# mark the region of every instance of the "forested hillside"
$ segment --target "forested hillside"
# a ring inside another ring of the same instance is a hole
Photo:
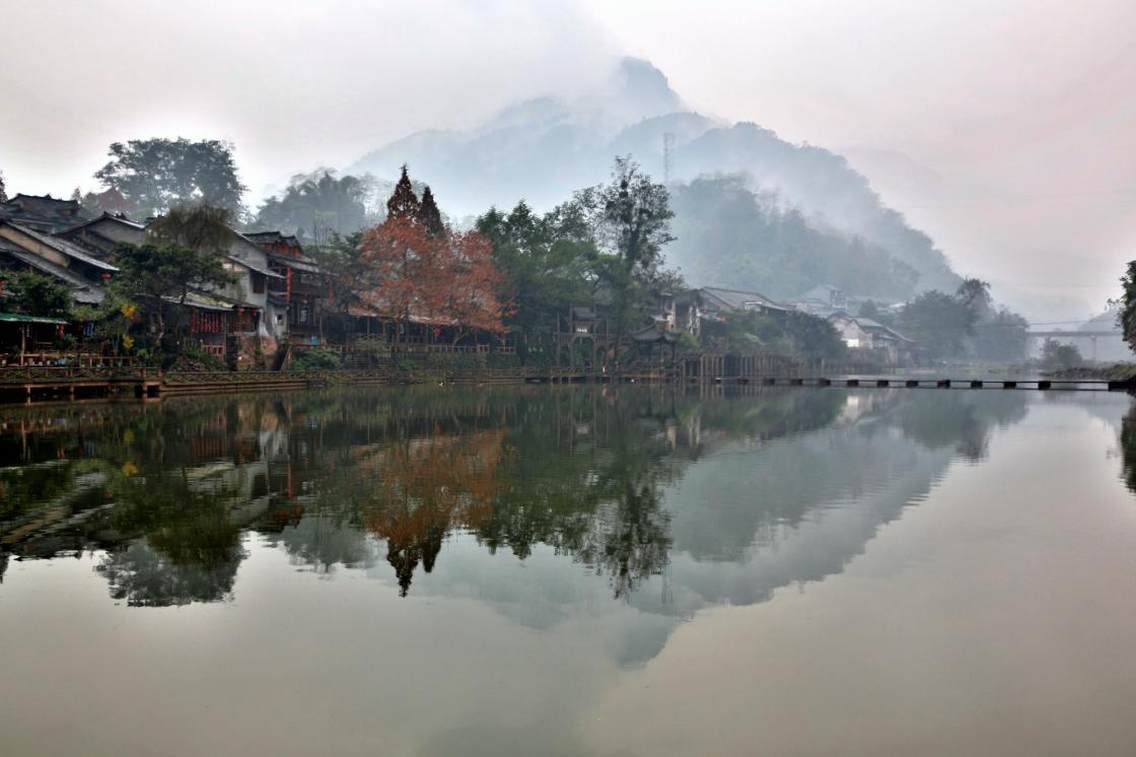
[[[490,206],[511,207],[521,197],[537,210],[549,210],[578,188],[606,181],[614,155],[632,155],[651,175],[669,178],[675,196],[677,245],[668,255],[684,269],[691,284],[746,281],[787,297],[822,283],[832,283],[855,295],[903,298],[925,289],[953,290],[961,281],[929,237],[908,225],[839,154],[813,146],[792,144],[754,123],[731,124],[689,111],[661,72],[643,60],[625,59],[603,90],[571,101],[546,96],[511,106],[471,131],[421,131],[373,151],[345,169],[348,174],[393,178],[405,162],[419,178],[452,199],[451,212],[475,216]],[[664,142],[669,146],[669,172],[664,167]],[[702,178],[730,174],[729,180]]]

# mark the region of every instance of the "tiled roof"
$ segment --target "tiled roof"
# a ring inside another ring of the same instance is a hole
[[[40,256],[25,250],[6,240],[0,239],[0,254],[7,255],[42,273],[53,276],[73,288],[73,297],[78,301],[87,304],[97,304],[103,300],[105,293],[101,286],[89,281],[71,270],[45,259]]]
[[[110,272],[115,272],[119,270],[117,267],[93,257],[73,243],[61,238],[39,232],[9,221],[0,220],[0,225],[7,225],[45,245],[63,254],[94,267]]]
[[[780,304],[760,293],[740,290],[736,290],[717,287],[703,287],[700,291],[711,296],[730,309],[740,310],[747,309],[753,305],[758,305],[766,309],[781,310],[788,310],[786,306]]]
[[[0,220],[8,220],[41,232],[51,233],[71,226],[87,217],[87,213],[77,201],[52,198],[50,195],[40,196],[19,194],[0,205]]]

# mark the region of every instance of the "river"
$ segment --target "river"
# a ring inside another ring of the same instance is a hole
[[[766,389],[684,394],[669,389],[532,388],[388,389],[0,409],[0,753],[7,755],[832,755],[1136,755],[1136,497],[1136,414],[1128,395],[985,390]]]

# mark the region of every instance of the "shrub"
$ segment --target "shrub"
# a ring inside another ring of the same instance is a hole
[[[341,357],[338,353],[322,348],[299,351],[293,360],[293,369],[298,371],[321,370],[332,370],[339,369],[343,363]]]

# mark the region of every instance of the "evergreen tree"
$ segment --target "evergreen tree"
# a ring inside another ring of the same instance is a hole
[[[445,229],[440,211],[437,206],[432,192],[429,186],[425,186],[417,216],[419,221],[430,235],[437,236],[443,233]]]
[[[6,202],[7,198],[5,184],[3,174],[4,173],[0,172],[0,202]]]
[[[421,212],[421,205],[413,190],[408,174],[407,166],[403,164],[401,172],[401,176],[392,194],[387,203],[388,218],[417,219]]]

